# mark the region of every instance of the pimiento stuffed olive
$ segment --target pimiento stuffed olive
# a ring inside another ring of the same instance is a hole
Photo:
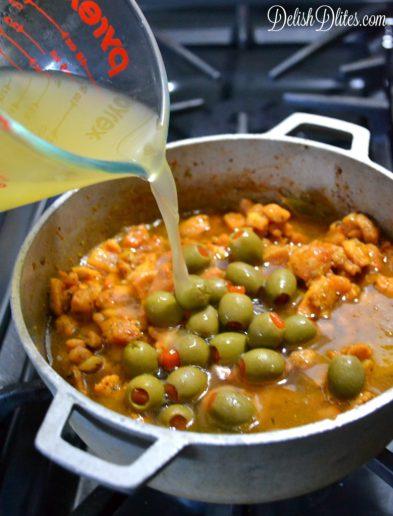
[[[207,364],[209,357],[209,345],[200,337],[193,334],[183,334],[176,339],[175,344],[175,349],[177,350],[180,360],[180,365],[197,365],[203,367]]]
[[[245,287],[247,294],[253,295],[257,295],[259,291],[262,287],[264,280],[262,274],[254,267],[246,263],[242,262],[234,262],[228,265],[226,272],[226,278],[232,283],[236,285],[240,285]]]
[[[180,323],[183,317],[183,310],[176,300],[175,296],[171,293],[164,291],[157,291],[152,293],[146,298],[145,305],[146,314],[151,324],[155,326],[162,327],[176,326]]]
[[[210,298],[210,304],[217,305],[222,297],[228,292],[228,284],[224,279],[220,278],[213,278],[205,280],[206,282]]]
[[[143,374],[136,377],[128,383],[126,391],[126,398],[129,404],[134,410],[139,412],[149,410],[157,407],[163,404],[164,398],[164,387],[162,382],[154,376],[149,374]]]
[[[210,342],[211,354],[214,363],[222,365],[230,365],[234,364],[245,350],[246,346],[246,337],[244,334],[233,332],[227,332],[216,335]]]
[[[248,343],[251,348],[263,347],[268,348],[277,348],[282,343],[284,335],[285,325],[284,321],[274,312],[266,312],[259,315],[255,316],[250,325],[248,331]]]
[[[282,375],[285,369],[285,360],[281,354],[270,349],[257,348],[249,351],[243,354],[239,363],[242,374],[250,381],[254,382],[257,381],[267,381],[276,379]]]
[[[152,346],[142,341],[132,341],[124,348],[123,355],[123,366],[128,376],[133,377],[145,373],[156,373],[158,369],[158,358],[156,349]]]
[[[223,326],[229,329],[238,330],[246,329],[249,325],[253,317],[253,304],[250,298],[243,294],[229,293],[224,295],[220,301],[218,309],[218,313],[220,322]]]
[[[191,401],[199,398],[206,389],[208,385],[208,377],[207,373],[198,367],[194,366],[187,366],[185,367],[180,367],[174,371],[168,376],[165,388],[167,394],[170,400],[174,402],[178,402]]]
[[[191,244],[183,247],[183,253],[186,264],[189,272],[192,273],[197,272],[203,269],[209,265],[210,261],[210,257],[209,250],[204,246],[195,244]]]
[[[337,355],[332,360],[329,366],[328,373],[328,383],[329,389],[337,398],[348,399],[356,397],[363,388],[365,380],[365,372],[361,362],[356,356],[348,355]]]
[[[195,275],[190,275],[187,280],[180,284],[176,290],[176,297],[179,304],[186,310],[195,310],[206,307],[209,302],[210,295],[205,279]]]
[[[251,228],[241,228],[232,233],[230,240],[230,248],[232,260],[244,262],[255,265],[261,264],[263,260],[263,243],[262,241]]]
[[[174,404],[163,408],[160,412],[159,417],[160,422],[167,427],[174,428],[178,430],[185,430],[193,423],[194,419],[194,412],[191,407],[184,405],[178,404]]]
[[[209,415],[221,426],[232,429],[251,422],[255,414],[255,408],[250,398],[241,392],[232,388],[226,387],[222,387],[211,393],[210,395],[212,399],[209,405],[208,410]]]
[[[275,303],[287,303],[295,293],[297,288],[297,281],[295,276],[289,269],[280,268],[275,270],[270,274],[268,275],[265,285],[265,290],[268,297]]]
[[[305,316],[300,314],[296,314],[289,317],[285,319],[285,325],[284,338],[286,342],[291,343],[301,343],[310,340],[315,337],[317,332],[317,328],[315,324],[309,319]]]
[[[209,337],[218,333],[219,327],[218,314],[217,310],[213,307],[209,305],[205,308],[199,311],[192,314],[188,320],[186,327],[188,330],[199,335],[203,337]]]

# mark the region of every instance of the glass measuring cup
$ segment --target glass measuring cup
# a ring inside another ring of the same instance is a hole
[[[117,174],[128,174],[148,178],[149,161],[154,159],[156,148],[164,146],[167,130],[169,101],[165,69],[154,37],[139,8],[133,0],[117,0],[115,9],[111,0],[1,0],[0,15],[0,211],[79,187],[110,179]]]

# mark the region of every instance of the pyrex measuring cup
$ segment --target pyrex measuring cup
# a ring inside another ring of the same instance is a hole
[[[154,150],[165,140],[168,120],[168,95],[166,74],[157,45],[150,29],[134,0],[14,0],[0,0],[0,210],[8,209],[74,188],[110,179],[118,173],[147,177],[148,157],[154,158]]]

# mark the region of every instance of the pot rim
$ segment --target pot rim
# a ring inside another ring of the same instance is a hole
[[[181,431],[175,431],[151,424],[137,421],[107,408],[84,395],[62,378],[50,365],[40,353],[30,336],[23,317],[20,299],[20,280],[25,258],[31,244],[48,218],[78,190],[71,190],[60,197],[48,208],[35,224],[28,234],[19,252],[12,277],[11,292],[11,304],[13,319],[25,350],[39,374],[50,389],[72,398],[75,406],[80,408],[98,420],[121,431],[156,439],[174,437],[186,444],[219,446],[262,445],[300,439],[336,430],[364,418],[393,401],[393,387],[364,404],[339,415],[333,420],[327,419],[293,428],[247,434],[218,434]],[[393,182],[393,174],[385,168],[373,162],[367,157],[358,157],[352,152],[329,145],[310,140],[285,136],[276,137],[266,134],[226,134],[185,139],[167,144],[167,151],[192,145],[214,142],[225,142],[229,140],[239,140],[252,141],[267,140],[311,147],[315,149],[326,150],[349,158],[362,164],[369,166]]]

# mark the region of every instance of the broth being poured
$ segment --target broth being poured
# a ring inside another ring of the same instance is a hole
[[[4,115],[19,123],[34,139],[39,138],[44,147],[39,149],[27,145],[11,131],[3,131],[1,141],[1,158],[2,169],[7,171],[0,194],[0,211],[72,189],[112,179],[124,174],[135,175],[136,166],[140,168],[139,174],[149,181],[154,195],[166,226],[173,256],[174,276],[176,286],[187,277],[187,270],[181,253],[178,232],[178,207],[176,187],[165,154],[167,124],[160,122],[157,115],[147,107],[120,93],[99,87],[87,81],[62,74],[56,74],[8,71],[0,75],[0,109]],[[72,157],[86,159],[82,167],[61,155],[51,159],[58,149],[72,153]],[[87,160],[104,160],[113,169],[109,173],[94,166],[86,166]],[[124,165],[120,173],[116,165]]]

